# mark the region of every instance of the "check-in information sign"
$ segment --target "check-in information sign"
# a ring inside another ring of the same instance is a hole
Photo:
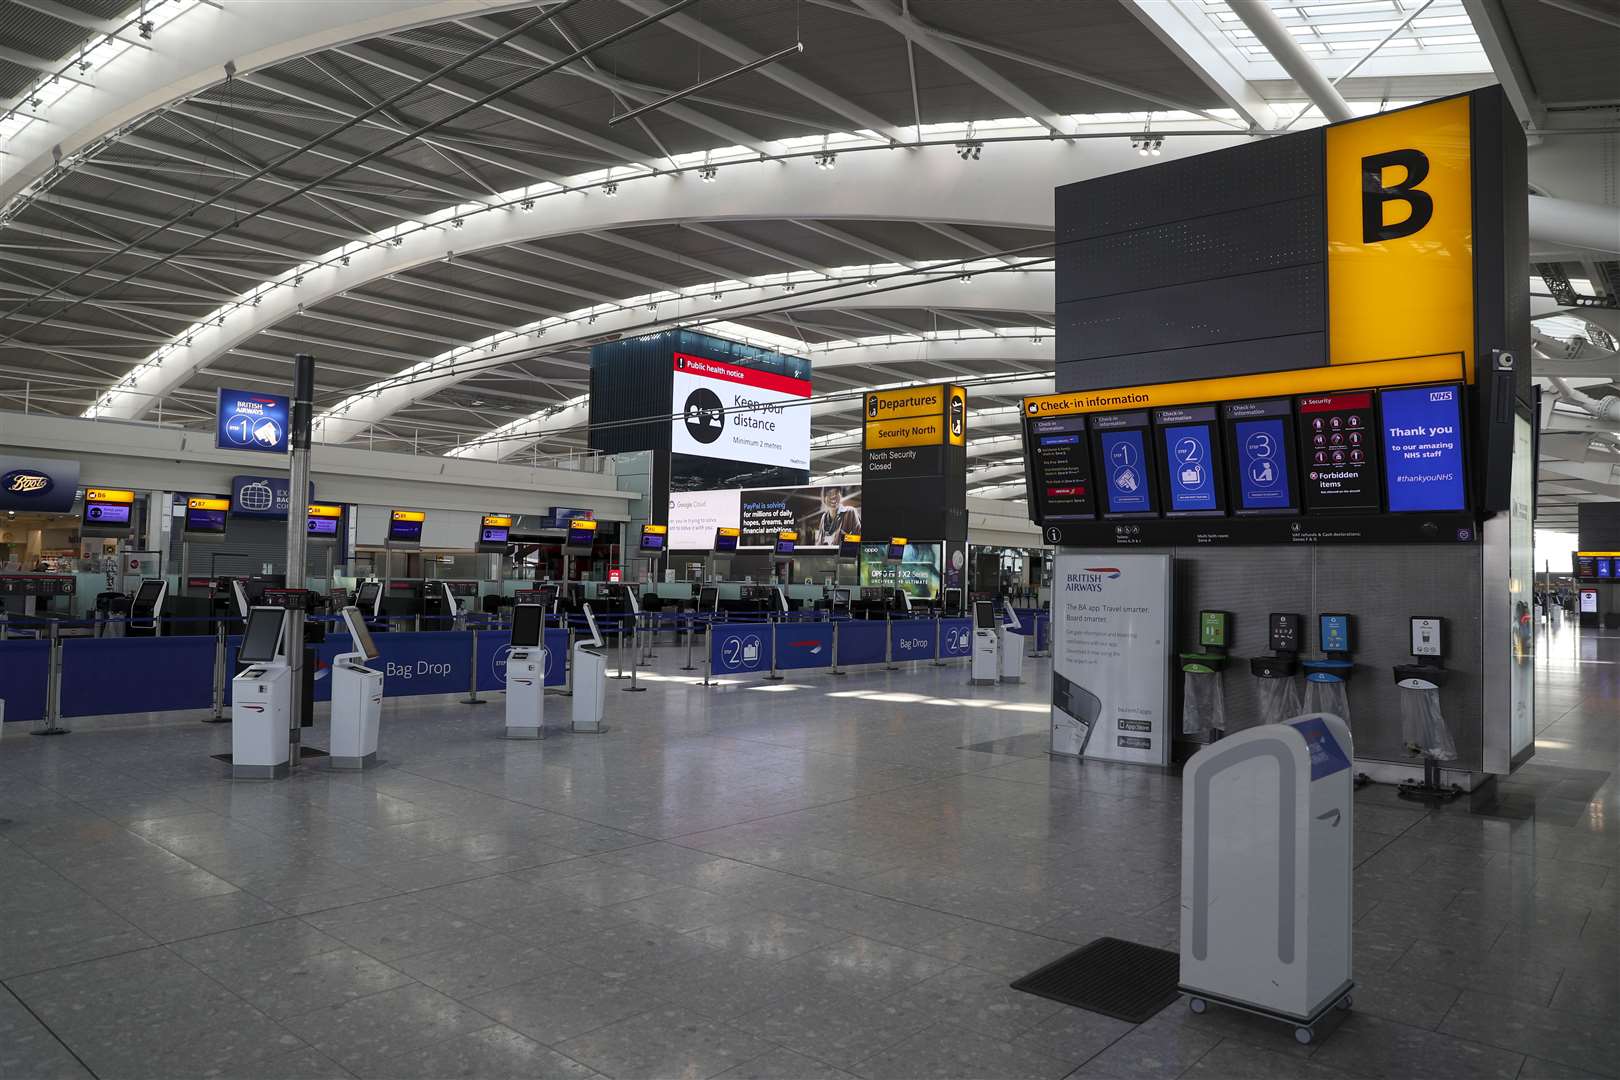
[[[1168,764],[1170,737],[1169,715],[1172,608],[1172,563],[1166,554],[1061,551],[1055,558],[1052,619],[1053,681],[1051,751],[1056,754],[1162,766]]]

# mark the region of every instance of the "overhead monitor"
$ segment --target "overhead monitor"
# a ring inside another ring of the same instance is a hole
[[[1594,588],[1581,588],[1579,592],[1579,613],[1584,614],[1598,614],[1598,590]]]
[[[711,586],[704,586],[699,589],[697,604],[698,613],[716,613],[718,609],[719,591],[717,587]]]
[[[721,526],[716,529],[713,549],[714,553],[733,553],[737,551],[741,529]]]
[[[1207,405],[1155,409],[1153,413],[1160,467],[1159,481],[1167,516],[1211,515],[1224,513],[1226,505],[1222,448],[1216,406]]]
[[[861,535],[857,533],[844,533],[840,539],[838,556],[843,559],[859,559],[861,555],[862,541]]]
[[[513,610],[511,636],[512,647],[532,648],[539,647],[542,641],[543,631],[544,606],[537,604],[517,604]]]
[[[1295,455],[1294,409],[1292,399],[1279,398],[1227,403],[1221,407],[1230,454],[1227,487],[1232,510],[1238,515],[1294,514],[1299,513],[1298,470]]]
[[[504,514],[486,514],[481,516],[479,533],[476,547],[479,551],[500,553],[504,552],[508,545],[513,522],[512,516]]]
[[[566,535],[565,546],[576,551],[589,551],[594,547],[599,523],[593,519],[583,518],[574,518],[569,521]]]
[[[1601,556],[1596,559],[1596,575],[1598,580],[1610,580],[1616,576],[1616,566],[1620,563],[1620,559]]]
[[[361,611],[369,617],[375,618],[380,614],[381,584],[375,580],[367,580],[359,584],[357,590],[355,604]]]
[[[1156,457],[1149,427],[1149,414],[1146,409],[1127,412],[1094,414],[1091,418],[1091,439],[1102,495],[1102,512],[1105,517],[1152,516],[1158,513],[1154,463]]]
[[[1302,487],[1304,507],[1311,512],[1378,513],[1381,505],[1375,442],[1376,424],[1371,390],[1308,396],[1298,399],[1297,414],[1303,474]]]
[[[387,542],[391,544],[419,544],[422,538],[425,521],[425,512],[419,511],[395,509],[391,511],[389,525],[386,537]]]
[[[892,537],[888,542],[886,550],[885,559],[890,562],[902,562],[909,539],[905,537]]]
[[[350,605],[342,608],[341,613],[349,634],[356,648],[368,662],[379,658],[380,653],[358,607]]]
[[[189,496],[186,501],[184,524],[185,539],[223,538],[226,531],[230,501],[228,497],[202,496]]]
[[[798,533],[794,530],[781,530],[776,533],[774,551],[775,555],[789,555],[793,553],[798,539]]]
[[[249,611],[245,628],[238,648],[237,659],[245,663],[266,663],[275,661],[279,658],[286,615],[286,609],[278,607],[254,607]]]
[[[1088,519],[1095,516],[1097,508],[1092,476],[1092,463],[1087,418],[1083,413],[1071,416],[1033,418],[1029,420],[1027,453],[1038,520],[1044,521]]]
[[[1597,576],[1596,563],[1596,556],[1591,554],[1576,552],[1573,556],[1573,574],[1579,580],[1595,580]]]
[[[663,552],[666,547],[668,536],[668,525],[648,523],[642,526],[639,547],[640,552],[656,554]]]
[[[1385,389],[1379,395],[1386,503],[1391,512],[1434,512],[1459,511],[1467,509],[1467,480],[1464,462],[1464,436],[1461,385]]]
[[[307,510],[306,536],[310,539],[333,540],[337,538],[343,513],[343,506],[326,504],[309,504]]]
[[[978,630],[997,630],[997,622],[993,604],[989,601],[975,601],[973,606],[974,612],[974,627]]]
[[[590,638],[588,644],[598,648],[603,647],[604,641],[592,610],[589,604],[583,604],[582,608],[584,616],[587,622]]]
[[[115,537],[128,534],[133,523],[132,514],[135,495],[133,491],[120,489],[86,488],[81,519],[82,530],[86,535]]]

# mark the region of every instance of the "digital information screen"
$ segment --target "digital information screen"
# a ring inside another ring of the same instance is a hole
[[[1297,471],[1294,465],[1293,404],[1289,398],[1227,403],[1223,411],[1232,458],[1229,486],[1235,512],[1240,515],[1297,513],[1299,508],[1296,484]]]
[[[186,507],[184,529],[185,533],[212,535],[224,535],[227,526],[228,498],[188,497]]]
[[[1598,610],[1598,591],[1594,589],[1580,589],[1579,594],[1579,611],[1583,614],[1596,614]]]
[[[569,522],[566,538],[566,546],[573,548],[590,548],[594,545],[597,528],[597,522],[590,519],[574,519]]]
[[[387,537],[388,542],[420,542],[425,521],[425,512],[394,510],[391,514]]]
[[[642,528],[639,546],[640,551],[654,553],[664,551],[667,540],[668,527],[664,525],[652,524],[645,524]]]
[[[1148,412],[1142,411],[1093,415],[1091,420],[1094,455],[1097,461],[1103,496],[1104,516],[1151,515],[1158,513],[1153,486],[1153,467]]]
[[[98,489],[91,489],[86,492],[83,513],[83,520],[86,525],[103,526],[126,526],[130,524],[133,498],[133,492],[104,492]],[[128,496],[114,500],[97,498],[98,495],[117,496]]]
[[[1153,414],[1160,452],[1162,485],[1168,514],[1222,513],[1224,509],[1216,406],[1210,405],[1156,409]]]
[[[893,562],[900,562],[904,560],[905,551],[909,538],[899,537],[889,539],[886,551],[886,561]]]
[[[310,537],[323,538],[332,538],[337,536],[339,521],[335,518],[316,517],[312,516],[307,519],[306,535]]]
[[[503,547],[509,542],[512,520],[511,515],[490,514],[481,516],[479,544],[484,546]]]
[[[781,531],[776,534],[774,549],[775,554],[780,555],[793,554],[798,537],[797,531]]]
[[[851,533],[845,533],[840,541],[839,550],[839,557],[849,559],[860,559],[862,544],[861,534]]]
[[[1303,499],[1306,509],[1313,511],[1377,513],[1380,507],[1374,444],[1375,421],[1372,391],[1313,395],[1298,399],[1298,422],[1304,471]]]
[[[1338,613],[1324,613],[1319,615],[1319,633],[1320,647],[1324,653],[1347,653],[1351,651],[1351,641],[1350,618],[1348,614]]]
[[[1097,508],[1092,486],[1091,459],[1085,415],[1032,419],[1030,423],[1030,462],[1034,472],[1034,489],[1039,519],[1046,520],[1093,518]]]
[[[1388,510],[1395,512],[1457,511],[1466,509],[1467,502],[1462,443],[1461,386],[1452,386],[1391,389],[1380,391],[1380,406],[1383,464]]]
[[[1595,580],[1597,576],[1597,560],[1595,556],[1577,554],[1574,559],[1574,573],[1577,579],[1584,580]]]
[[[1618,560],[1606,557],[1598,557],[1596,561],[1596,575],[1599,580],[1609,580],[1615,576],[1614,565]]]
[[[719,527],[716,531],[713,548],[715,553],[733,553],[737,551],[740,535],[740,529],[724,527]]]

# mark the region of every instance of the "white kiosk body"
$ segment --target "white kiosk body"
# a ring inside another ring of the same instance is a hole
[[[1180,981],[1195,1013],[1212,1001],[1295,1023],[1298,1041],[1310,1042],[1312,1025],[1331,1007],[1350,1003],[1354,749],[1348,727],[1336,716],[1317,713],[1279,724],[1251,727],[1205,747],[1188,760],[1183,778],[1183,808]]]
[[[974,684],[993,684],[999,680],[1001,672],[999,655],[1000,651],[1000,634],[993,606],[989,601],[976,601],[974,605],[974,614],[970,681]]]
[[[591,608],[587,603],[583,608],[589,630],[589,639],[577,640],[572,653],[573,671],[572,730],[579,733],[598,733],[602,731],[606,696],[607,658],[602,638]]]
[[[544,606],[539,604],[517,604],[513,610],[510,652],[506,664],[506,696],[505,737],[513,739],[538,739],[544,737],[544,705],[545,651],[543,641]]]
[[[291,672],[284,649],[284,632],[287,613],[283,607],[251,607],[237,653],[238,660],[248,665],[232,681],[232,779],[277,779],[289,773]]]
[[[1021,622],[1009,601],[1003,601],[1008,621],[1000,627],[999,656],[999,676],[1002,682],[1021,682],[1026,639],[1024,635],[1018,632],[1021,628]]]
[[[358,608],[352,605],[342,608],[341,613],[357,650],[336,656],[333,662],[329,757],[329,766],[334,769],[362,769],[375,765],[383,690],[383,672],[367,667],[367,662],[376,660],[380,654]]]

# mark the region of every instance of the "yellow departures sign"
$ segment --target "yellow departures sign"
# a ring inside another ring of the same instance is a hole
[[[1462,352],[1467,381],[1474,381],[1474,264],[1470,100],[1463,95],[1326,128],[1329,363],[1358,363],[1390,357]]]

